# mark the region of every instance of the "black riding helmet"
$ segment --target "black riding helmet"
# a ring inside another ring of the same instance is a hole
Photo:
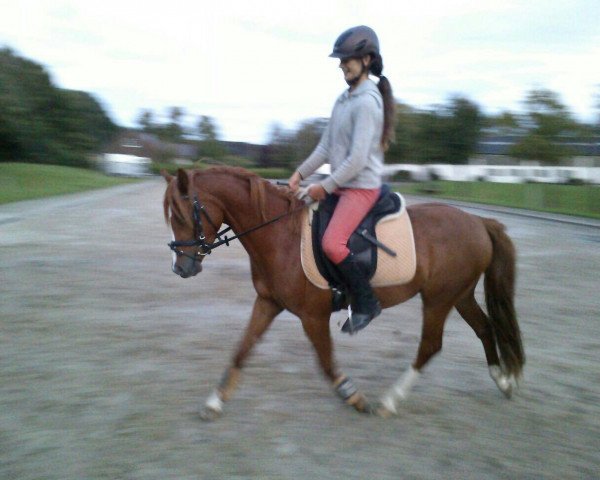
[[[337,39],[334,45],[333,51],[329,56],[335,58],[344,59],[354,57],[361,57],[370,54],[379,55],[379,43],[378,38],[374,30],[367,26],[362,25],[350,28],[342,33]]]

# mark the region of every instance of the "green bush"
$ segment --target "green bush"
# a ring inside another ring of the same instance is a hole
[[[249,170],[266,179],[282,179],[287,178],[292,174],[289,170],[285,168],[250,168]]]
[[[159,175],[162,170],[166,170],[169,174],[174,175],[176,174],[178,169],[182,168],[187,170],[190,169],[204,169],[214,165],[207,165],[201,162],[195,162],[191,165],[179,165],[174,163],[162,162],[152,162],[150,166],[150,171],[154,174]]]
[[[119,130],[107,115],[99,101],[93,95],[83,92],[63,89],[56,86],[46,69],[40,64],[21,57],[8,48],[0,48],[0,161],[26,162],[49,164],[60,164],[72,166],[87,166],[86,155],[98,151]]]
[[[242,167],[248,169],[250,169],[255,166],[255,163],[250,159],[239,156],[231,155],[227,155],[219,159],[219,164],[235,167]]]

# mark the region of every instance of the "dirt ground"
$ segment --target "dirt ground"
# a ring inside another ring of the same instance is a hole
[[[239,390],[219,421],[204,424],[198,417],[199,407],[221,376],[249,316],[254,295],[247,256],[239,244],[218,249],[205,263],[203,273],[185,281],[170,272],[169,236],[160,211],[165,182],[155,180],[96,192],[0,206],[0,478],[5,479],[463,479],[595,479],[600,471],[600,299],[598,288],[600,265],[600,228],[569,225],[505,214],[483,213],[503,221],[519,250],[517,304],[527,357],[523,382],[511,401],[504,398],[488,375],[481,344],[456,312],[448,319],[442,353],[431,362],[397,418],[385,419],[359,415],[338,400],[318,370],[312,349],[295,316],[282,313],[250,359]],[[420,328],[420,301],[416,299],[384,312],[368,329],[352,339],[340,333],[336,323],[345,318],[340,312],[331,318],[337,357],[344,372],[375,401],[409,365],[416,352]]]

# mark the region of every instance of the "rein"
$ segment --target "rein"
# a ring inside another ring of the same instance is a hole
[[[274,223],[283,218],[304,209],[309,204],[304,204],[292,210],[280,215],[240,233],[229,237],[225,234],[233,229],[229,226],[219,232],[217,228],[204,206],[199,201],[197,195],[194,195],[193,209],[194,227],[197,239],[188,241],[173,241],[168,244],[169,248],[179,256],[184,256],[198,262],[198,257],[203,257],[210,254],[212,250],[220,246],[224,245],[228,246],[231,241],[238,239],[259,229]],[[203,213],[209,223],[217,233],[216,236],[218,241],[208,243],[204,234],[204,230],[201,216]],[[192,256],[182,251],[179,247],[194,247],[198,247],[196,254]]]

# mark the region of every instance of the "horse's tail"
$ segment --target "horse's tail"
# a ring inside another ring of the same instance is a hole
[[[499,352],[501,364],[506,373],[519,377],[525,362],[525,356],[514,304],[514,291],[516,272],[516,252],[510,237],[506,234],[504,225],[496,220],[485,218],[484,223],[493,245],[493,254],[491,262],[486,271],[484,283],[486,304],[496,343]]]

